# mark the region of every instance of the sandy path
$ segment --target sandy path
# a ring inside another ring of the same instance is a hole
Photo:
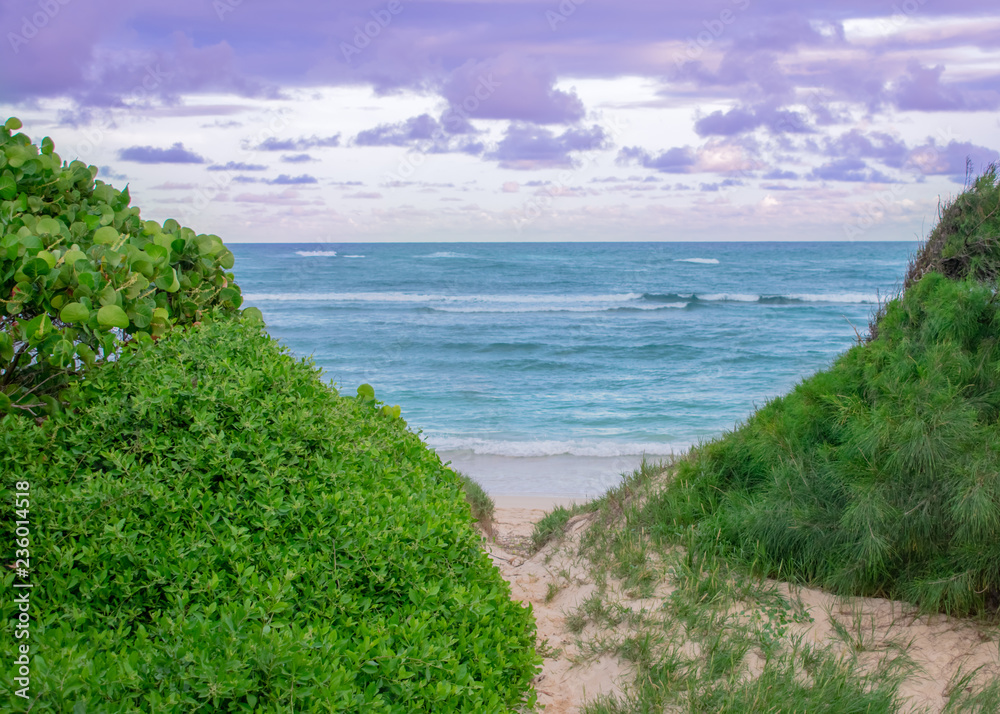
[[[532,556],[526,557],[534,524],[556,505],[569,505],[569,499],[534,497],[494,497],[497,505],[493,539],[486,548],[505,579],[511,583],[512,597],[532,606],[537,623],[539,648],[545,657],[542,671],[533,682],[546,714],[578,712],[583,703],[599,694],[618,693],[632,678],[629,666],[613,657],[589,658],[579,650],[579,637],[566,631],[566,614],[572,612],[596,590],[584,562],[573,556],[582,531],[589,525],[589,516],[578,516],[570,521],[566,536],[560,544],[551,544]],[[799,600],[815,621],[794,627],[807,641],[846,653],[847,645],[835,635],[830,619],[835,618],[860,635],[873,664],[891,643],[909,643],[907,650],[919,670],[900,686],[899,694],[906,700],[903,712],[941,712],[947,702],[950,684],[955,674],[980,668],[981,679],[1000,678],[1000,640],[996,629],[945,616],[918,616],[908,604],[872,598],[840,598],[819,590],[777,584],[790,601]],[[632,609],[655,608],[660,601],[634,601],[620,595],[619,602]],[[667,583],[656,589],[658,598],[664,597],[672,588]],[[858,661],[863,668],[866,658],[863,654]],[[594,632],[583,631],[584,638]]]

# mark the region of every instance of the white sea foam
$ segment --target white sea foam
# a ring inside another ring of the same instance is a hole
[[[337,251],[324,251],[321,250],[317,251],[295,251],[296,255],[304,257],[333,257],[337,255]]]
[[[684,309],[689,303],[655,304],[636,304],[625,307],[621,306],[595,305],[574,307],[558,305],[546,305],[542,304],[533,306],[507,307],[501,305],[495,306],[486,305],[477,307],[437,307],[432,309],[438,312],[461,313],[471,314],[476,313],[527,313],[550,312],[586,313],[625,310],[648,311],[653,311],[671,309]]]
[[[527,458],[568,455],[607,458],[638,456],[667,456],[687,450],[691,444],[687,443],[665,443],[655,442],[641,443],[619,442],[543,440],[533,441],[509,441],[474,438],[439,437],[428,437],[428,444],[437,451],[466,452],[478,455],[488,455]]]
[[[349,259],[355,259],[364,258],[367,256],[361,255],[343,255],[342,258]]]
[[[334,293],[305,292],[301,293],[251,293],[244,296],[246,300],[259,301],[357,302],[400,303],[443,303],[500,304],[510,306],[540,304],[572,304],[614,303],[621,304],[640,300],[643,296],[638,293],[600,295],[509,295],[495,294],[473,295],[459,295],[382,292]]]
[[[674,262],[681,262],[699,264],[712,265],[716,265],[720,263],[720,261],[716,259],[692,258],[685,258],[683,259],[674,259]]]
[[[444,258],[467,258],[474,257],[467,254],[448,251],[443,251],[426,255],[418,256],[416,257],[423,258],[437,259]]]

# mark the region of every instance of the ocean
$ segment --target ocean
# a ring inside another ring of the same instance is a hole
[[[662,458],[730,430],[768,400],[786,392],[801,379],[827,366],[863,334],[880,299],[896,294],[916,243],[670,243],[233,244],[236,277],[248,304],[262,309],[269,332],[298,356],[311,356],[341,393],[352,396],[360,383],[371,383],[380,401],[401,405],[404,420],[453,467],[475,477],[493,494],[541,494],[586,497],[601,494],[642,460]]]

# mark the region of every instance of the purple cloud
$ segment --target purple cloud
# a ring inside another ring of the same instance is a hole
[[[502,168],[523,169],[536,169],[574,166],[575,162],[571,155],[575,152],[598,150],[607,147],[608,140],[605,132],[600,126],[594,125],[590,129],[578,128],[569,129],[559,135],[546,128],[528,124],[513,123],[508,128],[504,137],[499,143],[495,151],[485,157],[497,160]]]
[[[273,179],[267,180],[266,183],[273,185],[291,185],[314,184],[318,183],[317,179],[311,175],[305,174],[293,177],[286,174],[281,174]]]
[[[885,183],[896,183],[896,180],[877,170],[869,168],[863,160],[856,158],[845,158],[826,163],[820,167],[813,169],[808,177],[815,180],[852,182]]]
[[[737,107],[727,112],[716,111],[696,121],[694,130],[701,136],[731,136],[746,133],[761,127],[765,127],[775,133],[809,133],[813,131],[806,119],[801,113],[769,106],[762,105],[754,107]]]
[[[314,136],[306,138],[290,139],[278,139],[275,137],[269,137],[253,148],[264,151],[303,151],[314,148],[319,148],[336,147],[340,145],[340,133],[327,137],[322,137]]]
[[[688,173],[692,171],[697,161],[696,152],[689,147],[674,147],[655,156],[640,147],[625,147],[619,153],[616,162],[622,165],[637,163],[645,168],[655,170],[664,173]]]
[[[205,158],[185,148],[181,142],[173,144],[170,148],[160,148],[149,146],[135,146],[122,149],[118,153],[118,158],[121,160],[147,164],[164,163],[195,164],[205,163]]]
[[[371,129],[360,132],[354,139],[355,144],[361,146],[407,146],[419,141],[430,141],[444,136],[444,130],[442,125],[428,114],[423,114],[396,124],[384,124]]]
[[[971,165],[973,171],[977,173],[989,165],[1000,160],[1000,153],[996,150],[966,142],[951,141],[942,147],[932,138],[922,145],[914,148],[909,152],[907,159],[907,167],[913,167],[923,175],[945,175],[960,183],[965,180],[967,162]]]
[[[253,164],[242,162],[229,161],[225,164],[214,164],[207,167],[207,171],[260,171],[267,170],[268,166],[260,164]]]
[[[584,118],[585,110],[582,102],[575,93],[554,89],[556,75],[549,69],[526,66],[523,57],[506,55],[483,62],[468,61],[453,72],[440,91],[449,104],[451,114],[461,118],[498,119],[516,120],[538,124],[574,123]]]
[[[282,155],[280,161],[287,163],[303,163],[317,161],[312,156],[306,153],[301,154],[287,155]]]
[[[906,74],[897,80],[891,98],[898,108],[905,110],[930,111],[975,111],[996,109],[1000,104],[1000,93],[994,85],[989,92],[971,92],[958,86],[942,84],[941,77],[945,70],[944,64],[926,68],[918,61],[914,60],[908,65]]]
[[[824,140],[823,154],[830,157],[875,159],[892,168],[901,168],[906,161],[910,151],[905,142],[886,133],[878,132],[867,134],[857,129],[853,130],[835,137],[830,137]]]

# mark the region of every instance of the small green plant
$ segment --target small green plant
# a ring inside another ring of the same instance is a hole
[[[545,599],[545,603],[550,603],[557,596],[561,589],[557,584],[553,582],[549,582],[547,585],[547,589]]]

